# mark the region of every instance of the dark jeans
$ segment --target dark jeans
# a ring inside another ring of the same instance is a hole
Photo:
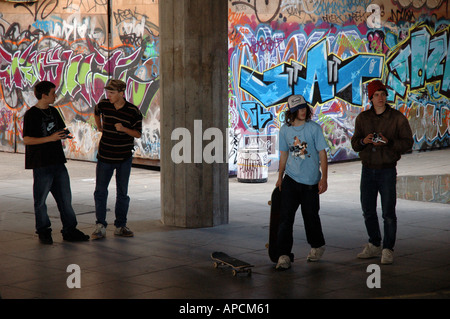
[[[56,202],[60,214],[62,225],[63,225],[62,232],[73,229],[77,226],[76,216],[71,203],[72,199],[69,175],[66,166],[63,164],[57,164],[33,169],[33,192],[36,227],[36,232],[39,233],[51,227],[51,223],[47,211],[46,199],[50,191]]]
[[[307,185],[298,183],[286,175],[283,180],[281,188],[281,205],[280,222],[278,234],[277,251],[279,256],[284,255],[292,256],[291,252],[293,244],[293,227],[297,210],[300,205],[306,234],[307,241],[313,249],[325,245],[319,214],[320,205],[319,202],[318,185]]]
[[[120,163],[106,163],[101,161],[97,161],[96,172],[96,185],[94,193],[95,206],[96,210],[96,223],[100,223],[107,227],[106,216],[108,192],[108,187],[115,169],[116,173],[116,192],[115,215],[114,225],[117,227],[122,227],[126,226],[128,209],[130,200],[128,193],[128,186],[132,163],[132,156],[124,162]]]
[[[396,177],[397,173],[395,167],[383,169],[371,169],[363,166],[362,168],[360,188],[361,194],[360,196],[365,224],[369,237],[369,242],[376,246],[381,246],[381,233],[376,209],[377,207],[377,196],[379,192],[381,198],[382,216],[384,223],[384,229],[383,248],[393,249],[396,239],[397,221],[395,209],[396,205]]]

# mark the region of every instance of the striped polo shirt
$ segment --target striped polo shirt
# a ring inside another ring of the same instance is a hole
[[[119,163],[124,161],[131,157],[134,146],[134,137],[122,132],[117,131],[115,127],[115,123],[122,123],[123,126],[138,131],[142,134],[142,120],[143,116],[138,108],[130,102],[126,101],[124,106],[118,110],[116,110],[113,104],[106,99],[103,99],[95,108],[95,115],[102,117],[103,131],[98,150],[97,159],[103,162],[110,163]]]

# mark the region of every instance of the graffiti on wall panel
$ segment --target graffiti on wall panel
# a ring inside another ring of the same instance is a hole
[[[329,55],[325,39],[321,41],[308,50],[307,57],[307,65],[303,65],[297,61],[293,60],[288,63],[284,63],[260,74],[244,66],[241,67],[240,76],[240,88],[246,91],[267,107],[286,102],[288,97],[294,94],[300,94],[304,96],[306,101],[312,105],[321,104],[338,97],[352,104],[362,105],[362,84],[369,79],[381,77],[384,57],[371,54],[359,54],[342,61],[339,57]]]
[[[355,153],[351,151],[350,141],[353,123],[359,109],[368,103],[364,99],[365,83],[372,78],[379,78],[383,76],[384,56],[378,53],[371,53],[368,41],[361,36],[356,28],[349,26],[332,34],[327,30],[318,29],[310,32],[308,36],[304,30],[293,32],[288,36],[278,31],[272,31],[263,25],[264,31],[249,32],[247,28],[238,25],[237,29],[245,32],[241,37],[251,44],[251,38],[259,34],[259,41],[263,42],[262,33],[267,37],[283,39],[277,46],[261,48],[255,53],[254,47],[241,45],[241,51],[231,56],[230,65],[238,68],[239,79],[231,81],[240,94],[233,94],[235,103],[241,119],[253,119],[258,106],[264,108],[264,113],[259,109],[259,114],[264,114],[264,119],[271,119],[258,127],[258,133],[268,134],[276,140],[279,129],[284,122],[284,109],[287,98],[293,94],[302,94],[315,108],[315,120],[319,121],[329,134],[330,158],[335,161],[355,157]],[[248,135],[253,133],[248,121],[243,121],[242,126],[238,123],[234,126]],[[268,153],[274,165],[273,170],[277,167],[278,150]],[[248,61],[248,63],[235,64],[234,61]],[[256,105],[249,109],[248,105]]]
[[[230,171],[236,170],[238,151],[249,140],[259,137],[258,145],[267,148],[269,169],[276,170],[278,158],[277,135],[283,123],[286,100],[290,94],[303,94],[314,107],[313,119],[322,126],[329,148],[329,161],[336,161],[357,158],[350,145],[356,115],[370,107],[365,85],[371,78],[380,78],[389,88],[389,102],[407,117],[414,133],[414,151],[450,145],[449,110],[450,66],[449,9],[447,1],[377,0],[297,0],[229,1],[228,13],[229,105],[229,159]],[[64,146],[70,158],[95,159],[97,133],[92,115],[93,106],[103,95],[103,87],[109,76],[124,79],[127,84],[126,97],[144,112],[143,134],[136,144],[135,156],[159,159],[160,136],[159,121],[159,27],[154,23],[157,9],[152,0],[144,8],[131,0],[127,8],[115,7],[111,10],[111,29],[108,29],[106,1],[58,1],[44,0],[34,3],[12,5],[0,1],[0,9],[7,5],[9,10],[0,10],[0,108],[1,116],[0,149],[21,149],[21,122],[24,112],[36,102],[31,88],[37,80],[48,79],[56,82],[58,90],[58,106],[76,137]]]
[[[441,30],[434,34],[427,26],[421,26],[413,29],[406,40],[393,51],[387,62],[387,83],[391,89],[389,89],[389,101],[394,102],[395,97],[405,98],[408,91],[412,92],[426,88],[429,83],[440,83],[438,94],[450,98],[450,66],[449,27]],[[409,85],[409,90],[406,89]]]
[[[393,49],[386,64],[386,82],[388,89],[388,100],[395,103],[398,107],[407,116],[414,133],[415,142],[415,149],[419,150],[433,148],[448,147],[448,137],[450,133],[450,107],[449,103],[450,93],[450,67],[449,26],[442,25],[434,32],[429,26],[421,24],[411,29],[407,38]]]
[[[80,118],[86,119],[93,114],[93,106],[99,102],[104,96],[103,88],[110,77],[123,79],[127,84],[126,99],[139,107],[144,116],[148,115],[149,107],[159,88],[159,79],[144,81],[134,76],[137,65],[141,64],[142,56],[141,48],[126,57],[121,51],[115,51],[107,57],[95,48],[91,54],[78,54],[72,50],[67,50],[60,46],[43,51],[37,49],[36,43],[32,43],[24,50],[11,53],[0,47],[0,79],[2,83],[4,95],[7,91],[10,97],[20,95],[22,91],[32,92],[32,88],[37,81],[47,80],[55,83],[59,97],[58,104],[72,100],[72,112],[76,113]],[[4,98],[10,109],[21,107],[20,99]],[[34,105],[31,100],[26,105]]]
[[[414,133],[414,151],[450,146],[449,108],[450,66],[449,11],[443,1],[394,1],[318,0],[314,1],[292,0],[273,1],[232,1],[229,6],[229,62],[230,68],[229,107],[232,121],[230,125],[233,138],[233,150],[245,147],[245,138],[249,136],[271,136],[275,139],[284,120],[284,111],[288,96],[301,93],[314,109],[313,120],[321,125],[329,147],[329,161],[336,161],[357,158],[358,154],[352,150],[350,142],[354,129],[354,121],[360,112],[371,107],[367,95],[366,83],[375,78],[381,79],[389,89],[388,101],[406,116]],[[273,168],[277,168],[278,152],[268,152]],[[230,170],[234,170],[233,161],[230,154]]]
[[[96,2],[96,7],[89,6],[89,11],[83,1],[70,1],[62,7],[60,2],[49,2],[46,6],[44,2],[37,5],[16,5],[17,10],[22,10],[25,16],[31,18],[28,24],[20,22],[9,23],[6,15],[0,17],[0,85],[2,98],[0,105],[0,109],[4,115],[2,124],[1,149],[10,151],[16,149],[22,152],[21,136],[22,122],[25,111],[36,103],[32,88],[38,81],[47,80],[55,83],[58,97],[55,104],[60,110],[68,127],[76,138],[63,142],[67,158],[95,160],[100,135],[95,128],[93,117],[93,108],[104,96],[104,87],[109,78],[123,79],[127,85],[125,96],[127,100],[139,107],[144,116],[142,137],[135,144],[135,156],[145,158],[158,159],[160,154],[159,111],[159,42],[158,27],[150,22],[148,16],[135,12],[117,10],[116,25],[121,43],[111,48],[107,46],[107,26],[104,20],[106,16],[90,15],[89,12],[105,11],[105,2]],[[70,15],[59,15],[58,11],[66,11]],[[85,15],[79,13],[86,10]]]

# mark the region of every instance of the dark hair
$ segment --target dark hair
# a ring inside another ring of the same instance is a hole
[[[292,113],[288,110],[285,113],[285,123],[290,127],[297,117],[298,110]],[[306,116],[305,120],[308,121],[310,121],[313,115],[311,107],[308,104],[306,107]]]
[[[56,88],[55,84],[49,81],[41,81],[36,84],[34,88],[34,93],[37,99],[40,100],[42,99],[42,95],[44,94],[48,96],[52,88]]]

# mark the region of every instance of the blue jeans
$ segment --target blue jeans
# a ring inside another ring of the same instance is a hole
[[[293,228],[296,212],[300,205],[306,234],[307,241],[313,249],[325,245],[325,241],[323,236],[319,212],[320,207],[318,189],[318,185],[307,185],[298,183],[286,175],[282,181],[281,192],[280,225],[279,223],[277,246],[277,253],[279,256],[284,255],[292,256],[291,252],[293,245]]]
[[[128,186],[132,163],[132,157],[121,163],[106,163],[99,160],[97,161],[96,172],[96,185],[94,195],[96,214],[96,223],[102,224],[107,228],[106,215],[107,209],[108,187],[115,169],[116,173],[116,192],[115,215],[115,220],[114,225],[117,227],[122,227],[126,226],[128,209],[130,200],[128,193]]]
[[[360,189],[361,192],[360,197],[363,214],[364,219],[369,238],[369,242],[376,246],[381,246],[381,233],[376,209],[377,207],[377,196],[379,192],[381,198],[382,216],[384,223],[384,227],[383,248],[392,249],[395,245],[397,226],[397,221],[395,208],[396,206],[396,180],[397,172],[395,167],[382,169],[372,169],[362,166]]]
[[[36,232],[39,233],[51,227],[51,223],[47,211],[46,199],[47,199],[49,193],[51,192],[57,204],[58,209],[60,213],[61,220],[63,227],[62,232],[76,228],[77,223],[76,216],[71,204],[72,199],[69,175],[66,166],[63,164],[57,164],[33,169],[33,192],[36,227]]]

